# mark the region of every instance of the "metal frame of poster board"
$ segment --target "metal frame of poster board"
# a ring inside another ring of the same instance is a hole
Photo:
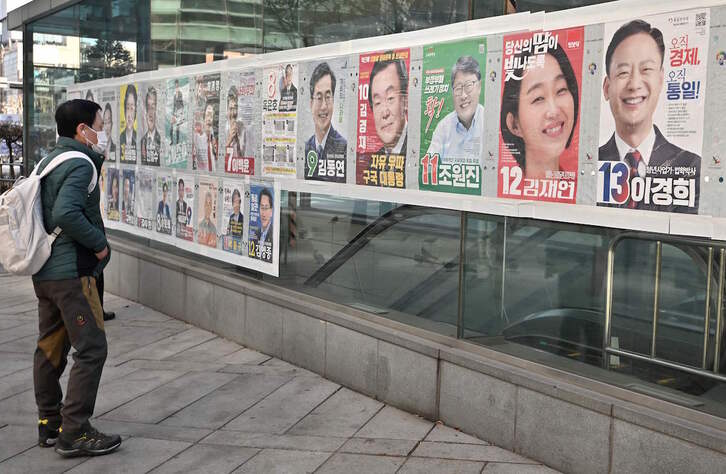
[[[357,58],[357,54],[381,50],[380,44],[390,44],[392,49],[410,48],[412,52],[412,68],[417,67],[421,58],[414,56],[414,51],[428,44],[461,40],[487,36],[488,51],[496,52],[494,46],[501,43],[502,35],[516,32],[561,29],[584,26],[586,49],[598,50],[587,53],[601,61],[602,47],[602,24],[682,10],[682,2],[671,0],[652,2],[622,0],[614,3],[574,9],[553,13],[526,13],[469,21],[425,30],[316,46],[297,50],[280,51],[258,56],[135,74],[126,77],[75,85],[69,88],[69,94],[82,90],[126,83],[235,70],[260,70],[285,62],[301,63],[348,55]],[[289,178],[275,178],[276,185],[285,190],[326,194],[378,201],[388,201],[487,214],[527,218],[678,235],[687,235],[726,240],[726,209],[714,203],[701,209],[702,215],[690,215],[597,207],[594,202],[586,204],[565,204],[507,199],[492,197],[491,183],[483,182],[483,196],[466,196],[412,189],[385,189],[340,183],[320,182]],[[587,163],[597,151],[597,139],[589,141],[586,132],[597,133],[598,119],[586,121],[587,114],[583,108],[580,135],[579,167],[578,203],[592,198],[580,194],[588,186],[592,186],[596,163]],[[726,18],[726,2],[722,0],[698,0],[688,5],[688,10],[707,7],[724,7],[710,10]],[[726,170],[719,168],[702,173],[702,181],[711,179],[712,192],[721,191],[719,178]],[[726,105],[711,101],[706,104],[706,117],[723,116],[726,112]],[[725,154],[720,142],[715,147],[704,143],[703,155]],[[590,92],[601,88],[602,76],[600,71],[588,80]],[[409,110],[409,132],[418,127],[419,111]],[[599,112],[600,95],[593,92],[592,96],[583,97],[583,101],[596,101]],[[499,107],[488,94],[486,103],[490,107]],[[712,67],[709,63],[709,88],[713,87]],[[487,62],[494,60],[493,68],[498,68],[494,54],[488,55]],[[410,78],[411,84],[419,80],[420,72]],[[296,166],[303,166],[302,158],[298,157]],[[705,130],[706,140],[715,138]],[[716,48],[726,49],[721,41],[712,51]],[[417,98],[412,96],[409,101],[414,104]],[[221,173],[211,173],[216,176],[228,176]],[[418,159],[407,160],[417,165]],[[712,28],[720,23],[711,21]],[[585,56],[583,64],[591,61]]]

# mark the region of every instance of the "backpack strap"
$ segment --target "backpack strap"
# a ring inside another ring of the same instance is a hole
[[[89,194],[94,190],[97,185],[97,179],[98,179],[96,167],[90,158],[84,153],[76,151],[69,151],[60,154],[53,158],[49,164],[44,168],[42,172],[38,173],[40,166],[36,166],[34,173],[35,174],[42,178],[46,176],[58,166],[67,161],[78,158],[86,160],[92,167],[93,175],[88,187],[88,192]]]

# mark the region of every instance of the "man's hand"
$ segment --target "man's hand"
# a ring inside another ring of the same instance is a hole
[[[109,251],[107,245],[101,252],[95,253],[95,255],[99,261],[102,260],[108,255]]]

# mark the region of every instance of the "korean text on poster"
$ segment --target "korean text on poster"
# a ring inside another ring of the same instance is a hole
[[[346,57],[321,62],[317,61],[305,64],[309,93],[300,104],[301,119],[300,123],[301,139],[305,141],[304,179],[311,180],[345,183],[346,177],[348,141],[346,137],[349,126],[349,115],[345,111],[347,97],[350,93],[346,71],[348,61]]]
[[[214,172],[217,159],[219,142],[218,138],[219,116],[219,98],[221,83],[221,78],[219,73],[200,75],[195,77],[195,91],[193,105],[192,169]]]
[[[199,183],[197,218],[196,226],[197,242],[208,247],[216,248],[218,240],[217,235],[218,198],[218,180],[202,177]]]
[[[244,189],[243,182],[235,180],[225,180],[223,182],[223,210],[222,214],[223,232],[223,250],[231,252],[240,255],[244,253],[246,246],[244,240],[244,219],[242,198],[244,194]]]
[[[158,109],[161,105],[161,101],[160,84],[154,83],[144,83],[140,89],[141,114],[140,118],[141,126],[141,136],[139,149],[140,151],[141,164],[149,166],[160,166],[162,151],[162,144],[161,135],[158,125],[159,120]]]
[[[399,50],[360,54],[359,59],[359,71],[356,161],[356,183],[371,186],[398,188],[405,188],[405,177],[408,123],[408,81],[410,65],[410,49],[400,49]]]
[[[578,163],[582,63],[584,44],[584,27],[506,35],[503,40],[502,98],[500,118],[500,133],[498,175],[498,197],[567,203],[575,203]]]
[[[135,198],[137,222],[138,227],[148,230],[153,230],[154,226],[153,199],[154,178],[153,171],[143,168],[136,173],[136,198]]]
[[[164,234],[171,235],[172,231],[172,222],[171,207],[174,203],[170,203],[173,195],[175,184],[170,174],[165,174],[159,173],[156,178],[156,195],[158,201],[156,207],[156,231]]]
[[[224,111],[225,115],[224,126],[221,130],[221,138],[223,146],[225,172],[231,174],[254,175],[255,169],[254,155],[257,145],[257,135],[254,130],[256,86],[255,75],[253,71],[227,73],[223,82],[222,101],[225,107]]]
[[[121,218],[123,223],[136,227],[137,224],[135,216],[135,190],[136,186],[135,173],[134,169],[122,169],[122,203]]]
[[[477,195],[481,195],[481,158],[484,142],[484,89],[481,72],[486,68],[486,38],[450,43],[443,43],[424,46],[421,109],[421,132],[419,184],[420,189]]]
[[[117,138],[115,125],[118,120],[118,103],[117,94],[118,90],[115,88],[103,89],[99,92],[100,100],[99,104],[102,108],[104,125],[103,128],[107,138],[107,145],[105,149],[106,162],[110,162],[115,163],[117,159]]]
[[[606,23],[604,27],[605,52],[603,59],[604,78],[600,120],[600,137],[597,205],[667,212],[697,213],[699,204],[701,156],[702,152],[704,113],[709,37],[710,10],[704,9],[676,12],[623,22]]]
[[[138,92],[136,84],[125,84],[120,87],[120,103],[119,132],[120,159],[121,163],[135,164],[137,160],[137,154],[138,146],[137,133],[138,127],[137,120],[138,98]]]
[[[177,199],[175,203],[175,233],[177,238],[189,241],[193,241],[194,235],[192,221],[193,216],[192,211],[194,207],[194,176],[190,175],[177,175],[176,192]]]
[[[167,80],[166,87],[167,88],[165,110],[165,140],[167,144],[166,151],[166,167],[186,169],[188,158],[191,148],[189,131],[190,89],[190,81],[186,76]]]
[[[268,176],[295,176],[298,93],[297,86],[299,84],[298,65],[289,63],[263,69],[262,132],[262,145],[263,175]]]
[[[272,262],[273,252],[273,243],[275,215],[274,214],[274,191],[272,187],[263,185],[250,184],[249,211],[248,256],[268,263]]]

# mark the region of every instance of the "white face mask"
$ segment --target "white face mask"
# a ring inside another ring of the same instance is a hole
[[[99,153],[105,153],[108,143],[108,139],[104,131],[97,131],[90,128],[86,130],[90,130],[93,131],[97,139],[97,143],[95,144],[89,142],[88,145],[95,151]]]

